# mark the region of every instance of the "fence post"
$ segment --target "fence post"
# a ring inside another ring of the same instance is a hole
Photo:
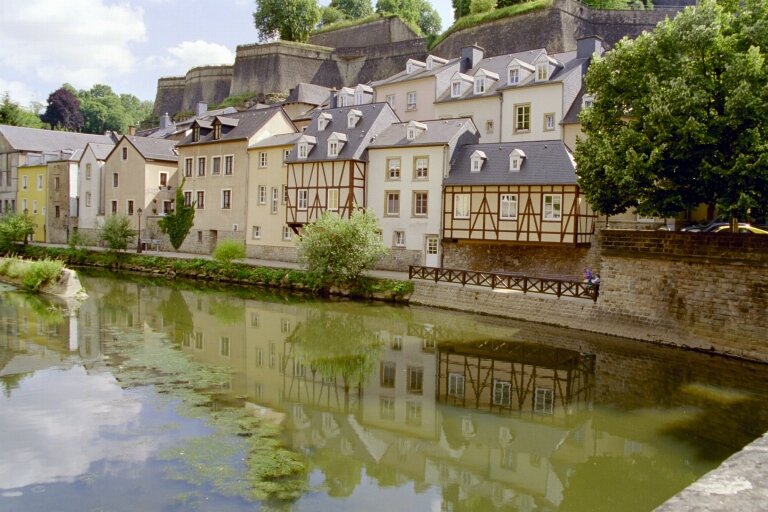
[[[526,294],[527,294],[528,288],[528,278],[529,277],[525,276],[523,278],[523,293]]]
[[[562,282],[558,280],[557,283],[557,297],[560,298],[561,296],[561,288]]]

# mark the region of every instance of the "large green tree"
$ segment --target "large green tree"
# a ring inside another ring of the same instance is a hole
[[[10,95],[7,91],[3,96],[0,106],[0,124],[7,125],[27,127],[38,128],[42,128],[43,124],[37,115],[31,110],[23,108],[17,103],[11,100]]]
[[[441,19],[437,12],[427,0],[378,0],[376,7],[376,12],[382,14],[395,14],[407,22],[417,26],[426,35],[434,35],[440,32],[441,26]]]
[[[751,209],[752,216],[764,216],[768,199],[768,17],[768,2],[761,0],[727,1],[703,0],[698,6],[687,8],[673,19],[662,22],[652,31],[632,40],[624,39],[602,58],[595,59],[586,77],[586,92],[595,96],[593,106],[582,111],[581,120],[587,139],[577,141],[575,155],[578,167],[579,183],[593,207],[604,214],[617,214],[635,206],[641,214],[668,216],[704,203],[716,206],[719,214],[744,218]]]
[[[337,9],[349,19],[356,19],[365,17],[373,14],[373,9],[371,0],[331,0],[329,6]]]
[[[117,94],[108,85],[96,84],[89,90],[79,90],[77,96],[80,102],[80,110],[84,119],[83,131],[89,133],[104,133],[109,130],[126,134],[130,126],[138,126],[152,114],[152,101],[142,101],[130,94]]]
[[[306,42],[311,32],[320,20],[321,10],[316,0],[256,0],[256,10],[253,14],[254,24],[259,33],[259,40],[264,41],[277,38],[287,41]]]
[[[167,214],[158,221],[158,225],[161,231],[168,236],[172,246],[177,251],[189,233],[194,224],[195,210],[195,202],[186,205],[185,201],[183,189],[185,182],[185,177],[175,192],[175,210]]]

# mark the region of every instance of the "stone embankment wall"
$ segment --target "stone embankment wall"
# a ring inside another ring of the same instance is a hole
[[[422,281],[417,281],[411,301],[415,303],[521,319],[664,344],[683,346],[768,362],[768,346],[765,342],[765,334],[768,330],[768,243],[768,237],[701,233],[684,233],[605,230],[598,234],[595,249],[600,255],[598,270],[602,278],[599,300],[595,303],[581,299],[558,298]]]
[[[448,243],[444,242],[443,247],[444,253],[442,266],[448,268],[490,271],[520,272],[530,275],[550,275],[555,274],[580,276],[584,267],[590,267],[588,256],[590,248],[580,247],[569,247],[510,245],[504,245],[484,243]]]

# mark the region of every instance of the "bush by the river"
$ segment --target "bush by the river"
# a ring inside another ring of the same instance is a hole
[[[25,290],[36,291],[47,284],[54,282],[59,278],[64,267],[63,261],[45,258],[37,261],[25,260],[19,258],[12,257],[0,259],[0,275],[20,284]]]

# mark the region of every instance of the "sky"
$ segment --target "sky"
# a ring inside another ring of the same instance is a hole
[[[183,76],[192,66],[234,63],[236,45],[258,43],[258,35],[253,25],[254,0],[0,0],[0,19],[4,25],[0,33],[0,95],[8,92],[12,100],[25,107],[34,102],[45,104],[49,94],[66,82],[78,89],[88,89],[95,84],[107,84],[118,94],[132,94],[143,100],[154,100],[158,77]],[[441,17],[444,30],[453,22],[450,0],[431,0]],[[321,5],[327,5],[330,0],[320,0]]]

